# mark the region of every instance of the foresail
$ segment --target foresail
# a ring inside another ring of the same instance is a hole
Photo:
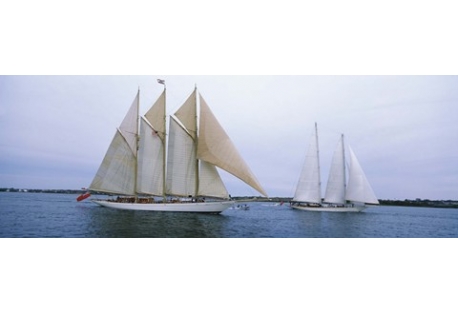
[[[229,198],[229,194],[215,166],[204,161],[200,161],[200,169],[199,174],[200,172],[199,188],[198,195],[203,196],[207,196],[211,197],[227,199]]]
[[[343,136],[338,144],[333,156],[330,169],[325,196],[325,202],[335,204],[345,204],[345,189],[346,184],[345,167],[344,147]]]
[[[141,194],[163,195],[163,142],[159,134],[143,117],[140,124],[140,139],[138,155],[138,161],[137,192]]]
[[[167,194],[182,196],[195,195],[196,191],[196,152],[194,142],[192,138],[180,124],[176,121],[174,117],[170,117],[170,121],[167,166]]]
[[[135,157],[130,146],[119,130],[118,130],[115,135],[105,156],[89,188],[89,190],[96,191],[129,195],[135,195]]]
[[[238,152],[230,139],[219,123],[202,97],[200,95],[200,117],[199,138],[197,152],[197,157],[202,160],[214,165],[234,175],[265,196],[268,196],[256,178]]]
[[[89,188],[89,190],[129,195],[135,195],[135,163],[137,151],[137,135],[138,113],[139,92],[138,92],[130,108],[117,131],[101,164]]]
[[[349,176],[349,180],[347,188],[346,197],[347,200],[357,202],[372,204],[379,204],[379,202],[363,171],[361,166],[351,148],[350,149],[350,157]]]
[[[321,203],[321,190],[318,148],[317,146],[316,133],[312,138],[307,151],[305,160],[297,186],[294,198],[293,200],[298,202]]]

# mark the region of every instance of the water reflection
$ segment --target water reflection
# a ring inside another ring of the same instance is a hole
[[[323,238],[327,237],[338,238],[349,238],[360,237],[362,233],[361,227],[361,223],[365,218],[365,212],[354,213],[324,212],[305,211],[291,209],[293,217],[290,221],[296,224],[292,229],[298,230],[298,237],[318,237]]]
[[[218,215],[187,213],[148,212],[115,210],[97,207],[90,211],[90,220],[88,223],[88,234],[92,237],[106,237],[139,238],[154,237],[163,238],[195,238],[222,237],[221,229],[226,217]]]

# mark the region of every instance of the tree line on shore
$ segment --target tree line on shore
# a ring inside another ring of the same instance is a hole
[[[391,206],[427,207],[456,208],[458,208],[458,200],[438,200],[420,199],[418,198],[414,200],[404,199],[406,200],[387,200],[379,199],[380,205]],[[8,188],[0,188],[0,192],[11,192],[34,193],[48,193],[71,194],[81,194],[86,190],[80,189],[77,190],[73,189],[30,189]],[[275,197],[267,198],[263,197],[241,196],[233,197],[233,199],[237,200],[252,201],[271,202],[284,203],[288,203],[293,199],[289,197]],[[103,195],[105,193],[91,192],[91,194],[98,194]]]

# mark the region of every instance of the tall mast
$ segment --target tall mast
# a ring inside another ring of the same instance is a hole
[[[195,147],[197,153],[197,151],[199,134],[199,114],[200,108],[199,103],[200,105],[197,88],[197,83],[195,86],[196,107],[196,114],[195,118],[196,126]],[[196,173],[196,182],[195,186],[196,188],[195,192],[195,196],[198,196],[199,186],[199,179],[200,175],[199,170],[199,160],[196,155],[195,165]]]
[[[163,203],[166,203],[166,158],[167,140],[166,117],[166,86],[165,81],[163,81],[164,89],[164,108],[163,127],[164,131],[163,146],[163,157],[162,155],[163,161],[163,190]]]
[[[344,186],[344,203],[346,203],[346,168],[345,153],[345,149],[344,134],[341,135],[342,143],[342,149],[343,167],[343,174],[344,180],[343,178]]]
[[[316,140],[317,156],[318,170],[319,186],[320,202],[321,204],[321,178],[320,161],[319,144],[318,133],[317,124],[315,121],[315,128]]]
[[[138,87],[137,104],[137,108],[136,129],[136,136],[135,134],[136,140],[136,147],[135,158],[134,183],[134,187],[135,199],[137,202],[138,198],[138,193],[137,188],[138,182],[137,184],[138,178],[138,159],[139,143],[140,139],[139,132],[140,109],[140,87]]]

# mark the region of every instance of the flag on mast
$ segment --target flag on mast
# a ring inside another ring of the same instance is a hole
[[[160,84],[165,85],[165,80],[157,79],[157,82]]]

